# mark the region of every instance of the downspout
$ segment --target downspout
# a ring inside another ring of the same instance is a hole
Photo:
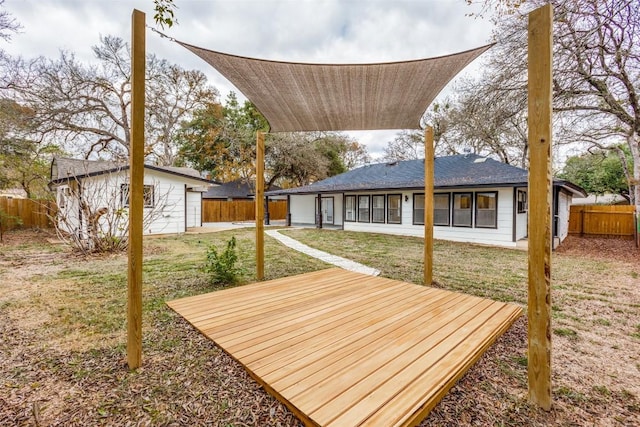
[[[187,186],[188,185],[184,184],[184,230],[185,234],[187,231],[188,215],[188,211],[187,192]]]

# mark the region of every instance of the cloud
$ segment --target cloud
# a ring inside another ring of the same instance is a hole
[[[393,1],[359,0],[176,0],[179,25],[165,31],[170,36],[189,43],[224,52],[269,59],[309,62],[328,62],[351,63],[395,61],[443,55],[476,47],[489,41],[492,28],[488,20],[478,20],[465,15],[475,10],[461,0]],[[130,18],[133,7],[146,12],[147,25],[153,25],[153,0],[7,0],[3,5],[23,26],[23,32],[14,36],[10,43],[0,43],[0,47],[13,55],[58,57],[60,49],[73,51],[78,59],[87,62],[94,60],[91,46],[98,44],[100,35],[116,35],[128,40],[130,36]],[[211,84],[218,88],[223,97],[234,87],[202,60],[177,44],[147,31],[147,51],[189,69],[199,69],[207,75]],[[356,137],[375,155],[381,152],[387,141],[393,139],[393,132],[359,132]]]

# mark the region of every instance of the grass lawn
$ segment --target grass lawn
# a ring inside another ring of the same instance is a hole
[[[200,270],[209,244],[222,249],[226,241],[235,235],[245,284],[254,280],[254,231],[234,230],[216,233],[146,239],[144,271],[143,368],[130,373],[126,366],[126,255],[79,257],[62,246],[49,243],[45,233],[23,232],[9,233],[0,248],[0,425],[167,425],[261,426],[265,425],[298,426],[298,421],[287,409],[265,393],[240,366],[164,305],[165,301],[215,290]],[[526,319],[520,319],[456,385],[422,425],[640,425],[640,258],[611,256],[595,251],[558,251],[553,258],[553,379],[554,407],[548,414],[527,404]],[[518,304],[526,305],[526,252],[436,241],[434,277],[440,287]],[[326,230],[286,230],[286,234],[309,245],[378,268],[383,276],[422,284],[422,239]],[[293,251],[266,237],[266,280],[326,268],[326,264]]]

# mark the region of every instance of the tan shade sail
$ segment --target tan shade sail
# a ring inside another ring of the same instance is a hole
[[[420,119],[429,105],[449,81],[467,65],[492,45],[487,45],[460,53],[434,58],[399,62],[368,64],[318,64],[283,62],[249,58],[226,54],[201,48],[177,41],[183,46],[199,56],[215,68],[232,83],[253,103],[269,122],[272,132],[398,129],[416,129],[420,127]]]

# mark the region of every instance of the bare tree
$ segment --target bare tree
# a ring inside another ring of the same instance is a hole
[[[526,93],[516,92],[509,94],[504,94],[503,76],[499,73],[476,81],[466,81],[459,90],[460,95],[452,105],[448,112],[448,126],[446,130],[446,136],[450,146],[455,144],[456,151],[460,152],[460,147],[467,148],[477,154],[496,158],[505,163],[526,168],[528,151],[526,105]]]
[[[78,62],[72,53],[62,52],[59,60],[49,60],[42,57],[31,60],[12,58],[3,62],[0,79],[4,88],[9,89],[14,98],[35,112],[33,120],[40,132],[64,141],[62,145],[68,151],[88,158],[96,155],[116,159],[127,159],[129,147],[130,105],[130,53],[128,44],[118,37],[107,36],[101,38],[101,44],[92,48],[99,65],[88,65]],[[173,165],[177,155],[175,139],[181,121],[188,120],[192,111],[216,100],[218,91],[207,84],[206,76],[202,72],[186,70],[150,55],[147,60],[147,86],[146,151],[147,159],[161,165]]]
[[[554,11],[554,110],[559,131],[553,137],[562,142],[572,144],[579,143],[616,151],[623,163],[630,187],[631,200],[640,211],[640,108],[638,85],[640,70],[640,0],[553,0]],[[520,42],[526,34],[526,20],[517,18],[503,20],[501,31],[510,37],[504,37],[491,57],[493,66],[509,66],[513,71],[522,70],[519,76],[524,76],[526,61],[526,43]],[[628,162],[619,148],[619,142],[624,142],[631,152],[632,164]],[[532,0],[525,3],[531,8],[541,5],[543,0]],[[523,81],[520,77],[511,81]]]
[[[403,130],[397,134],[393,141],[389,141],[384,149],[384,153],[382,160],[390,162],[396,161],[411,160],[424,158],[424,133],[418,130],[412,131]]]
[[[620,158],[629,184],[632,203],[640,213],[640,102],[639,98],[640,52],[640,0],[551,0],[554,10],[554,129],[554,145],[564,144],[585,149],[592,147],[614,151]],[[525,15],[528,11],[550,1],[542,0],[484,0],[485,10],[497,7],[499,19],[495,36],[497,44],[490,50],[484,82],[477,85],[476,99],[484,102],[485,108],[472,110],[478,115],[488,111],[502,120],[515,112],[512,133],[515,137],[521,132],[525,109],[524,104],[519,112],[508,105],[518,106],[526,99],[527,65],[527,22]],[[624,143],[632,155],[629,163],[619,144]],[[500,141],[505,146],[523,142],[517,139]],[[506,111],[501,108],[504,100],[509,100]],[[526,156],[526,145],[522,145],[523,152]]]
[[[4,9],[5,0],[0,0],[0,38],[6,41],[11,39],[12,35],[18,31],[21,27],[19,23]]]
[[[615,150],[619,155],[629,183],[632,203],[636,205],[636,210],[640,212],[640,97],[640,0],[566,0],[553,2],[556,9],[556,38],[554,88],[556,96],[555,110],[575,117],[583,123],[581,127],[565,129],[582,138],[587,137],[591,144]],[[614,146],[621,140],[625,141],[631,153],[633,165],[628,164],[623,153]]]
[[[346,169],[349,170],[362,166],[371,162],[371,157],[365,145],[357,141],[353,140],[346,140],[345,143],[345,149],[341,155],[341,159]]]

